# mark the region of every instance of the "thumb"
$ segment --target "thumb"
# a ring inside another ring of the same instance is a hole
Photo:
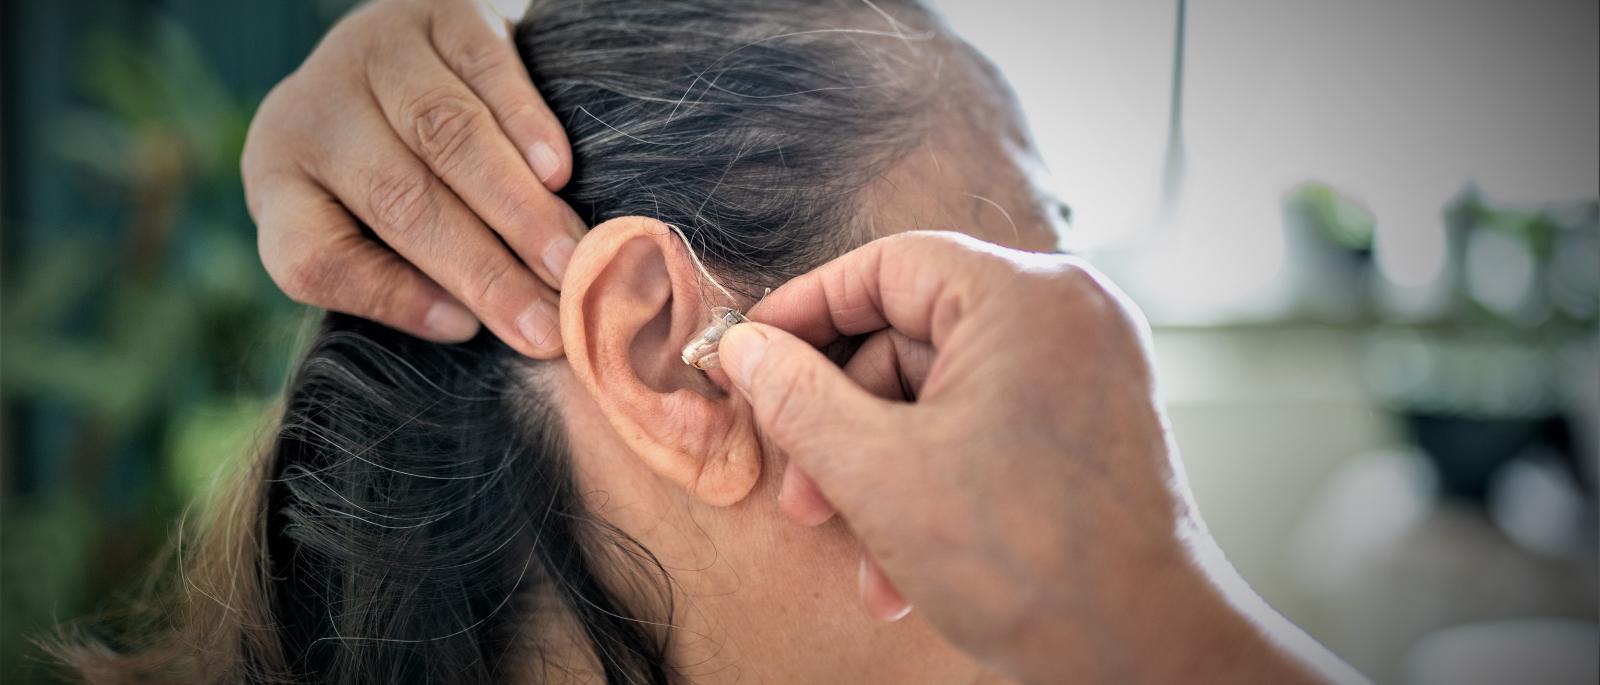
[[[823,485],[838,467],[837,455],[850,453],[852,447],[884,434],[889,406],[852,381],[819,351],[785,331],[760,323],[743,323],[730,328],[722,337],[718,351],[722,367],[753,407],[755,419],[763,434]]]

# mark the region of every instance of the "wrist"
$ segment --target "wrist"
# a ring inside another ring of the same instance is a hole
[[[1317,680],[1302,662],[1270,636],[1262,619],[1230,594],[1225,578],[1233,572],[1187,560],[1131,573],[1109,584],[1081,585],[1071,605],[1043,606],[1019,625],[1001,666],[1025,683],[1100,682],[1266,682],[1297,683]],[[1095,591],[1082,591],[1100,585]]]

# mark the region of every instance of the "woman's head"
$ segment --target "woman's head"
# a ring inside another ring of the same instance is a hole
[[[708,265],[748,299],[882,232],[917,227],[959,229],[990,208],[975,194],[1033,192],[1011,152],[1027,153],[1028,143],[999,76],[916,0],[799,2],[764,0],[602,0],[591,2],[535,2],[515,37],[534,82],[567,128],[578,167],[562,194],[592,226],[624,215],[648,217],[680,226]],[[898,167],[939,173],[969,187],[957,193],[951,180],[902,189],[884,175]],[[897,193],[915,196],[914,216],[876,217],[870,210]],[[940,154],[948,156],[950,168],[941,170]]]
[[[1029,142],[998,76],[913,1],[576,0],[535,3],[515,35],[534,82],[569,132],[576,164],[563,195],[595,228],[580,244],[562,286],[562,327],[568,358],[544,364],[525,359],[487,334],[458,347],[432,344],[351,317],[328,315],[293,377],[274,441],[231,501],[233,516],[211,530],[195,565],[176,588],[188,597],[169,654],[191,655],[175,665],[158,648],[119,656],[83,649],[67,656],[86,670],[184,668],[221,681],[478,682],[595,673],[614,683],[720,679],[807,680],[842,671],[870,680],[976,676],[977,670],[916,622],[877,624],[854,609],[856,544],[840,522],[806,530],[782,522],[774,500],[783,457],[765,450],[745,408],[721,379],[683,366],[677,352],[725,300],[696,267],[694,255],[747,305],[768,288],[874,237],[915,227],[960,230],[1019,247],[1051,249],[1056,209],[1032,181]]]

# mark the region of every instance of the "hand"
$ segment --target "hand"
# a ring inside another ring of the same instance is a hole
[[[526,355],[547,359],[560,355],[555,293],[576,241],[586,229],[577,215],[553,193],[569,179],[571,152],[559,122],[541,100],[507,35],[504,18],[487,19],[474,0],[376,0],[341,20],[302,66],[267,95],[252,122],[242,157],[243,180],[264,266],[277,284],[296,301],[365,317],[430,340],[458,343],[475,335],[480,320],[502,340]]]
[[[764,436],[810,479],[790,472],[779,496],[788,512],[815,524],[835,505],[894,585],[867,567],[864,582],[876,614],[893,614],[896,586],[954,643],[1012,674],[1029,680],[1303,680],[1308,672],[1261,633],[1266,620],[1250,621],[1224,587],[1233,579],[1191,507],[1164,417],[1155,399],[1147,326],[1135,308],[1104,279],[1075,258],[1008,250],[956,234],[908,233],[870,243],[777,289],[749,313],[756,323],[734,326],[721,341],[722,368],[751,403]],[[842,370],[813,349],[843,335],[873,334]],[[915,402],[892,402],[874,395],[911,396]],[[812,479],[826,500],[805,493]]]

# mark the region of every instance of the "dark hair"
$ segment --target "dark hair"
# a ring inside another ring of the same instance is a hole
[[[585,512],[569,469],[558,415],[539,392],[541,369],[486,333],[462,346],[435,345],[353,317],[328,314],[293,376],[273,441],[235,490],[171,589],[180,601],[155,608],[125,634],[145,639],[119,643],[80,633],[55,645],[56,653],[82,675],[99,683],[158,678],[219,682],[483,682],[504,679],[545,654],[529,629],[531,615],[570,626],[611,683],[670,682],[671,580],[649,551]],[[573,146],[576,172],[562,194],[591,224],[624,215],[652,216],[681,227],[705,263],[731,287],[748,292],[795,276],[868,236],[855,219],[857,193],[920,137],[917,36],[885,7],[926,17],[913,2],[738,0],[576,0],[536,3],[515,33],[517,44],[538,88],[566,127]]]

